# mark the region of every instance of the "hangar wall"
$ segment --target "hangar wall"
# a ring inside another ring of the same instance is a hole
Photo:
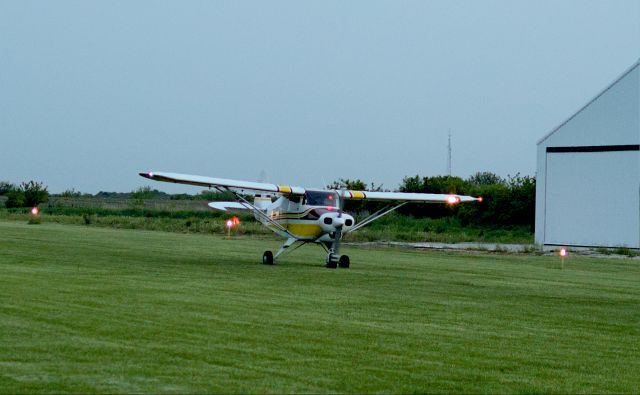
[[[538,142],[537,164],[535,240],[537,244],[577,246],[625,246],[640,249],[640,61],[635,64],[580,110]]]

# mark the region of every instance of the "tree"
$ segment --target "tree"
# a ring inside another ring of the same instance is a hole
[[[49,200],[49,195],[47,188],[41,182],[29,181],[28,183],[22,182],[19,188],[15,188],[6,193],[7,199],[4,205],[8,208],[27,207],[34,207]]]
[[[16,185],[9,182],[0,182],[0,196],[6,195],[10,192],[17,189],[17,187]]]
[[[155,195],[155,191],[153,191],[150,186],[145,186],[137,189],[131,192],[131,197],[132,199],[142,201],[146,199],[150,199],[154,197]]]
[[[77,191],[73,188],[72,188],[64,191],[61,195],[62,197],[69,198],[75,198],[80,197],[82,196],[81,192]]]
[[[506,184],[505,180],[499,176],[491,172],[484,171],[486,172],[478,172],[468,178],[466,181],[475,186],[482,186],[498,184],[502,185]]]
[[[49,194],[46,187],[42,183],[33,181],[29,181],[28,183],[21,183],[21,189],[24,194],[24,203],[26,207],[34,207],[49,200]]]
[[[400,187],[401,192],[424,193],[449,194],[468,194],[470,189],[470,185],[460,177],[448,176],[421,177],[417,175],[413,177],[405,177]],[[459,205],[427,204],[412,204],[403,206],[398,210],[402,213],[420,218],[428,217],[429,218],[440,218],[455,215]]]

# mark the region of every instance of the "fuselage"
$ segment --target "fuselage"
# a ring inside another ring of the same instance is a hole
[[[326,191],[307,191],[304,195],[281,196],[273,202],[269,196],[257,195],[254,200],[254,205],[265,213],[270,220],[280,225],[299,240],[323,242],[332,242],[338,229],[346,234],[355,224],[354,217],[339,210],[339,196],[336,192]],[[268,221],[255,213],[255,218],[276,233],[286,238],[292,237],[270,221]]]

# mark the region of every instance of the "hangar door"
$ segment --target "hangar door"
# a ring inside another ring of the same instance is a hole
[[[583,246],[605,246],[609,247],[622,246],[640,249],[640,187],[639,182],[640,158],[637,146],[619,146],[607,149],[603,147],[548,147],[546,154],[545,221],[544,244]]]

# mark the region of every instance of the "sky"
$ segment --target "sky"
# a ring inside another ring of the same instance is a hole
[[[72,188],[87,193],[102,191],[126,192],[146,185],[168,192],[199,193],[195,187],[158,183],[139,177],[137,172],[154,170],[256,181],[265,173],[265,181],[317,188],[339,178],[358,179],[395,190],[405,176],[430,176],[447,174],[447,139],[450,130],[452,143],[452,174],[465,178],[481,170],[501,175],[536,175],[536,142],[579,109],[640,58],[640,0],[434,1],[16,1],[0,0],[0,182],[42,181],[55,194]]]

